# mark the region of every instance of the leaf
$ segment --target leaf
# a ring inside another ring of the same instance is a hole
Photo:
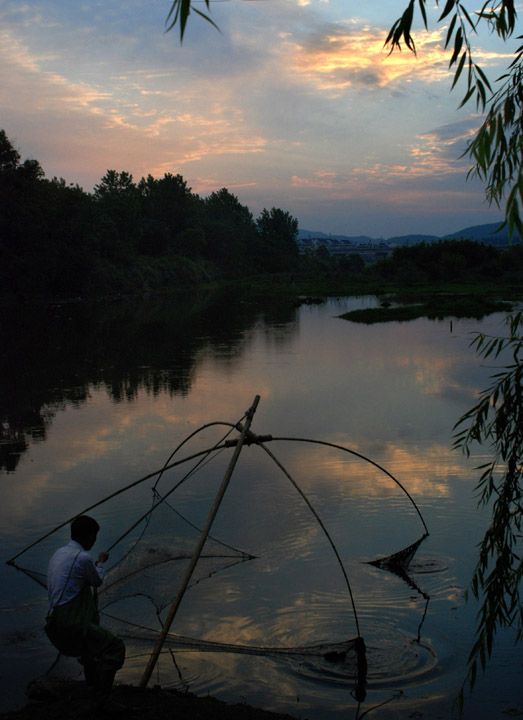
[[[486,92],[485,87],[483,83],[478,80],[476,85],[477,91],[477,105],[479,108],[480,104],[483,109],[486,105]]]
[[[492,90],[489,82],[488,79],[483,71],[479,65],[475,64],[474,65],[474,69],[478,74],[489,91],[492,92]]]
[[[464,5],[461,2],[459,5],[460,11],[466,19],[469,24],[474,31],[476,26],[475,24],[470,17],[468,12]]]
[[[455,73],[454,78],[451,89],[453,89],[458,81],[464,66],[465,61],[467,56],[467,52],[465,51],[464,51],[461,58],[457,69]]]
[[[445,7],[443,11],[438,20],[438,24],[439,23],[448,15],[449,15],[452,10],[455,6],[457,1],[453,0],[447,0]]]
[[[418,0],[418,2],[420,10],[424,24],[425,29],[429,30],[428,29],[427,18],[425,6],[425,0]]]
[[[221,32],[219,28],[216,24],[211,18],[200,11],[194,8],[193,7],[194,12],[200,16],[212,25],[213,25],[215,29]]]
[[[455,26],[457,18],[457,14],[455,14],[452,19],[447,32],[446,39],[444,47],[447,48],[449,44],[454,31]]]
[[[179,22],[180,30],[180,42],[183,42],[187,22],[191,11],[191,0],[174,0],[168,14],[165,22],[166,28],[166,32],[170,32]],[[195,13],[210,23],[219,31],[218,27],[211,18],[196,8],[192,8]],[[206,7],[210,9],[210,0],[205,0]]]
[[[463,43],[463,35],[461,27],[457,31],[455,37],[454,46],[454,50],[451,59],[449,63],[450,68],[455,62],[461,50]]]
[[[463,99],[458,108],[462,108],[465,104],[466,105],[474,93],[474,88],[471,88],[466,94]]]
[[[415,47],[413,39],[411,35],[411,29],[413,17],[414,9],[414,0],[411,0],[402,17],[403,23],[403,37],[406,45],[410,49],[415,53]]]

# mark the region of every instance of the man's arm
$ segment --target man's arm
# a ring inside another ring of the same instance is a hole
[[[102,583],[105,576],[105,570],[103,563],[107,561],[109,555],[104,552],[100,552],[96,564],[90,555],[86,556],[85,561],[84,572],[85,578],[89,585],[95,587],[99,587]]]

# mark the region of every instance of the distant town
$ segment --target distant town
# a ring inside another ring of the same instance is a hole
[[[456,239],[461,240],[471,240],[497,246],[502,249],[510,245],[507,227],[500,229],[501,221],[500,222],[467,227],[442,237],[425,234],[398,236],[387,239],[364,236],[351,236],[328,234],[317,231],[312,231],[300,229],[296,240],[301,254],[316,252],[320,248],[324,248],[333,256],[346,256],[358,254],[368,260],[389,257],[397,247],[415,245],[423,242],[428,244],[442,240]]]

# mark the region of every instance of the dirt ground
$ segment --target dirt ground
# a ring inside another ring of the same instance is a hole
[[[159,688],[140,688],[127,685],[116,685],[113,689],[111,700],[103,710],[94,710],[92,699],[84,682],[74,681],[53,686],[36,680],[28,689],[28,705],[20,710],[0,714],[0,720],[79,720],[83,718],[91,720],[122,717],[128,720],[296,720],[290,716],[255,709],[245,704],[232,705],[210,698],[199,698],[193,694]]]

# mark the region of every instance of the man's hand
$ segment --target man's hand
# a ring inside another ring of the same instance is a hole
[[[96,564],[106,562],[109,558],[109,554],[106,552],[100,552],[98,556]]]

